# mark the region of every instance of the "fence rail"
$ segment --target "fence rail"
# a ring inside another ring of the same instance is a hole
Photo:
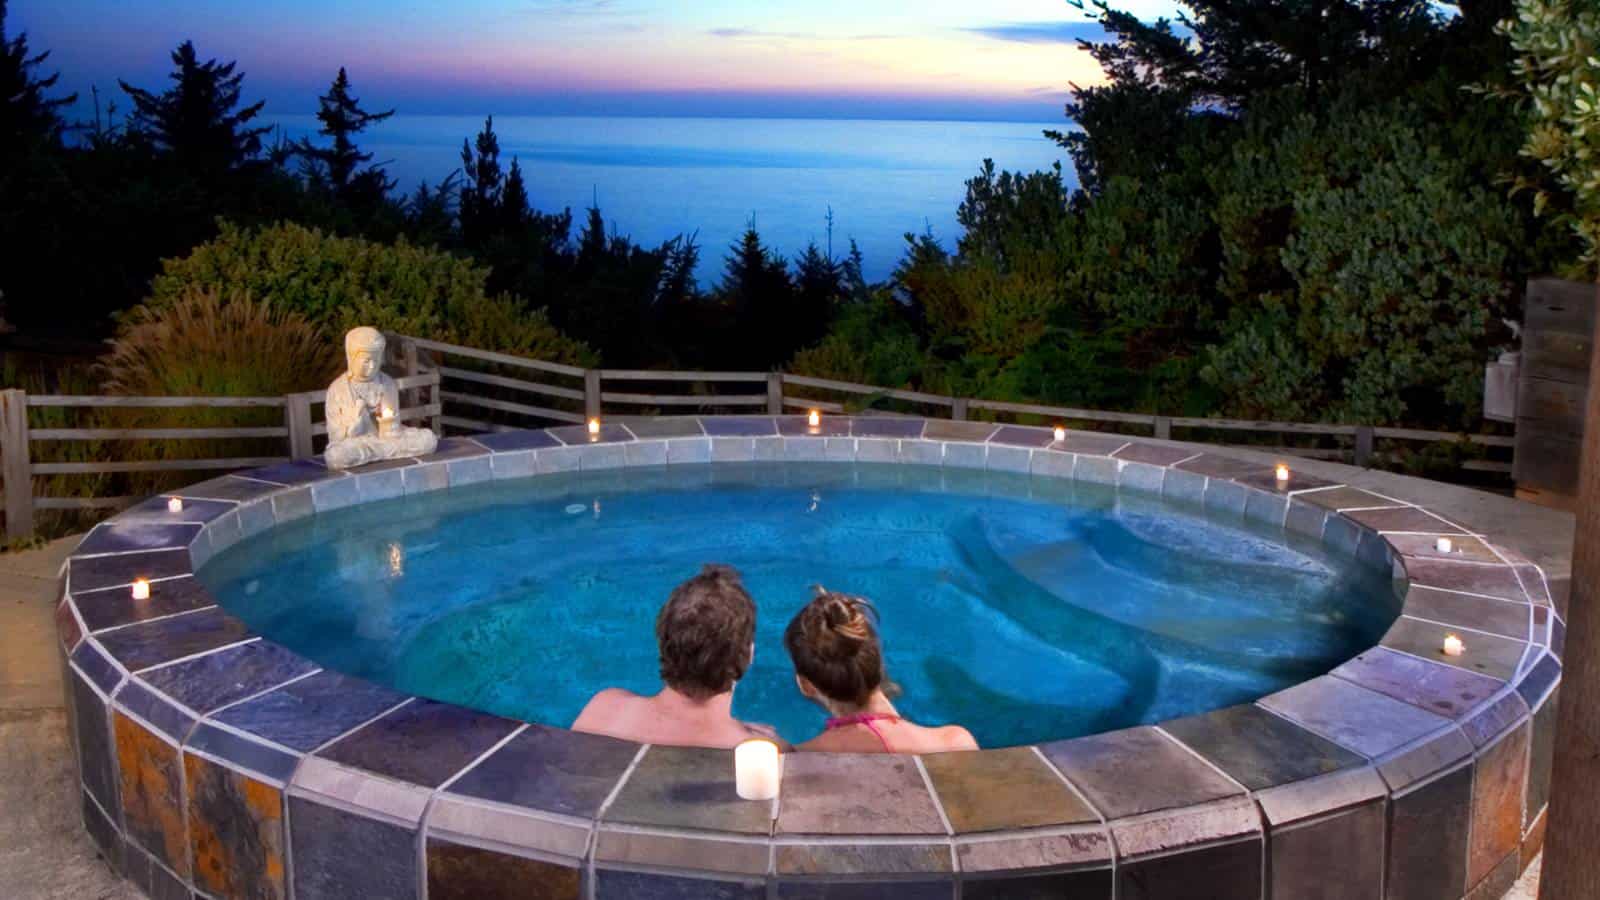
[[[782,413],[797,410],[894,416],[925,415],[961,420],[982,412],[1000,421],[1085,422],[1170,439],[1177,428],[1184,439],[1309,458],[1347,460],[1364,467],[1384,458],[1375,443],[1465,444],[1502,453],[1515,446],[1514,436],[1467,434],[1406,428],[1169,416],[966,398],[783,373],[590,369],[401,335],[390,335],[390,367],[400,370],[401,420],[456,432],[481,433],[558,423],[581,423],[609,411],[629,415],[683,412]],[[138,496],[70,497],[33,495],[33,477],[234,470],[313,456],[327,430],[316,409],[325,404],[325,390],[274,397],[130,397],[27,394],[19,390],[0,390],[0,465],[7,536],[20,538],[33,532],[35,510],[118,509],[138,501]],[[283,441],[283,455],[75,462],[35,461],[29,445],[46,442],[232,440]],[[283,424],[178,428],[156,427],[29,427],[28,409],[77,408],[282,410]],[[1319,447],[1242,444],[1220,435],[1242,433],[1308,439]],[[1466,459],[1463,470],[1510,474],[1509,459]]]

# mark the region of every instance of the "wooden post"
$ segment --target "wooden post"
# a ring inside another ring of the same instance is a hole
[[[285,421],[289,434],[289,456],[295,460],[308,459],[314,455],[311,410],[311,395],[306,393],[299,393],[286,395]]]
[[[22,390],[8,389],[0,392],[0,470],[3,474],[4,486],[4,506],[6,518],[6,534],[9,539],[20,539],[30,536],[34,531],[29,434],[27,415],[27,394]]]
[[[601,417],[602,406],[600,370],[596,369],[585,370],[584,385],[585,419],[597,419]]]
[[[1600,897],[1600,806],[1600,390],[1588,390],[1571,585],[1567,613],[1567,635],[1561,701],[1558,706],[1553,768],[1540,897],[1558,900]],[[1600,340],[1594,340],[1592,371],[1600,373]]]
[[[401,365],[404,376],[413,376],[419,374],[420,370],[417,347],[411,340],[403,340],[400,345]],[[424,392],[422,388],[412,388],[403,393],[400,402],[401,408],[419,406]]]
[[[951,418],[959,421],[968,419],[968,400],[965,398],[955,398],[952,407]]]
[[[1374,447],[1374,430],[1372,426],[1360,426],[1356,429],[1354,455],[1354,464],[1358,467],[1367,468],[1370,464]]]
[[[1155,439],[1169,440],[1171,436],[1171,418],[1164,416],[1157,416],[1154,421],[1153,426]]]
[[[767,378],[767,410],[769,415],[776,416],[782,415],[784,411],[783,402],[783,377],[781,372],[771,372]]]

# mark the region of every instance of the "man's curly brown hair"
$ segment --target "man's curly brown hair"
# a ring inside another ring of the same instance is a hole
[[[729,565],[706,565],[699,574],[675,588],[657,616],[656,630],[660,659],[660,676],[666,685],[698,701],[729,691],[745,672],[751,660],[751,648],[754,640],[756,612],[754,602],[742,584],[739,573]]]

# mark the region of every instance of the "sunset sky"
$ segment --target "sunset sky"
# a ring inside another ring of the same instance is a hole
[[[183,39],[193,39],[203,57],[239,60],[251,99],[266,99],[273,113],[309,112],[339,65],[346,65],[362,99],[411,113],[741,115],[1048,120],[1058,118],[1069,84],[1096,82],[1099,70],[1071,39],[1100,33],[1085,15],[1061,0],[881,0],[457,0],[447,3],[380,0],[11,0],[10,31],[27,30],[33,49],[53,51],[48,68],[62,71],[62,87],[87,95],[91,84],[112,95],[119,76],[143,87],[161,87],[169,51]],[[1126,0],[1121,6],[1146,18],[1173,13],[1171,0]]]

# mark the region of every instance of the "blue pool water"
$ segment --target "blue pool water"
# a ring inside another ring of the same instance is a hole
[[[736,565],[759,608],[756,662],[735,693],[735,712],[801,741],[820,729],[822,714],[797,694],[780,634],[815,584],[867,596],[879,607],[890,675],[902,686],[901,711],[924,723],[960,722],[987,747],[1061,738],[1164,719],[1252,699],[1323,672],[1376,642],[1398,611],[1387,581],[1315,544],[1138,495],[1027,477],[902,466],[754,463],[574,474],[491,484],[341,510],[272,530],[222,554],[199,573],[227,607],[261,632],[325,666],[430,697],[530,721],[567,725],[594,691],[613,684],[648,693],[658,687],[653,621],[670,588],[712,560]]]

